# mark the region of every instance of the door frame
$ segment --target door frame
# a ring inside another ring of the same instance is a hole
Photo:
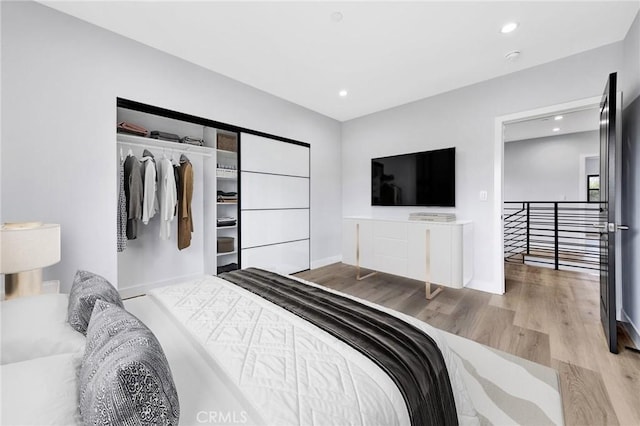
[[[600,95],[569,102],[551,105],[496,117],[494,127],[494,158],[493,209],[492,219],[493,233],[493,266],[496,283],[493,289],[495,293],[505,294],[504,257],[504,232],[502,216],[502,208],[504,200],[504,129],[505,125],[517,122],[545,116],[560,112],[569,112],[592,108],[599,108],[601,99]]]

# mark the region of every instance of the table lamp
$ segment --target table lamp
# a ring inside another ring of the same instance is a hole
[[[22,223],[6,223],[0,227],[0,273],[5,274],[5,299],[10,299],[22,296],[40,294],[42,286],[42,268],[52,265],[60,261],[61,257],[60,242],[60,224],[44,224],[40,222],[24,222]]]

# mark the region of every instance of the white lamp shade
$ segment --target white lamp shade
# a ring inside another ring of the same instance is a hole
[[[0,272],[6,274],[12,274],[50,266],[60,261],[61,257],[60,242],[60,224],[44,224],[37,222],[27,223],[5,224],[0,229],[0,244],[1,248],[0,267]]]

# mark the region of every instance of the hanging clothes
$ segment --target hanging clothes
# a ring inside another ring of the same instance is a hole
[[[175,215],[178,198],[177,190],[173,165],[169,159],[164,156],[158,164],[159,183],[158,187],[160,211],[160,239],[164,240],[168,240],[170,236],[171,223]]]
[[[148,224],[150,219],[154,217],[158,209],[157,188],[157,172],[156,163],[153,155],[149,150],[145,149],[141,160],[143,169],[142,173],[144,189],[142,215],[142,221],[144,225]]]
[[[181,250],[190,246],[191,240],[191,234],[193,231],[193,222],[192,217],[191,204],[193,193],[193,181],[194,177],[192,164],[183,153],[180,158],[180,188],[178,202],[178,249]]]
[[[127,246],[127,237],[126,233],[127,225],[127,201],[125,193],[124,162],[121,155],[121,159],[119,163],[119,188],[118,201],[117,224],[117,251],[121,252],[125,250]]]
[[[177,194],[179,200],[181,196],[181,191],[182,185],[181,187],[180,170],[180,163],[176,161],[172,157],[171,161],[173,166],[175,182],[176,184],[176,192]],[[174,215],[174,216],[178,216],[178,204],[176,204]]]
[[[142,217],[143,188],[141,170],[141,163],[134,155],[128,155],[124,163],[124,175],[125,183],[124,187],[126,200],[127,212],[127,220],[126,235],[129,240],[137,239],[137,232],[138,222]]]

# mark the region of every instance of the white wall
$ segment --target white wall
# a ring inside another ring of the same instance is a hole
[[[587,157],[585,160],[585,176],[596,174],[597,176],[599,173],[599,155],[597,156],[591,157]]]
[[[341,209],[340,126],[338,122],[240,83],[38,4],[30,2],[2,2],[2,155],[1,174],[2,221],[42,220],[62,224],[62,262],[45,270],[45,279],[60,279],[63,291],[68,290],[75,270],[83,267],[103,275],[113,282],[117,283],[116,225],[117,179],[115,126],[116,120],[116,98],[121,97],[227,123],[311,143],[312,260],[317,264],[340,255]]]
[[[598,131],[591,131],[504,143],[504,201],[586,201],[586,189],[581,187],[582,182],[586,188],[585,177],[582,172],[585,168],[585,156],[599,152],[599,135]]]
[[[636,18],[624,42],[624,70],[622,82],[622,87],[624,91],[624,99],[622,147],[622,171],[623,175],[622,202],[623,206],[622,217],[623,224],[629,226],[629,231],[620,231],[623,252],[622,261],[622,278],[623,320],[631,325],[632,332],[636,345],[640,348],[640,195],[640,13]]]
[[[624,58],[621,72],[619,77],[621,88],[624,92],[623,97],[623,108],[625,108],[633,102],[640,94],[640,11],[636,16],[627,34],[623,43],[624,54]]]
[[[409,212],[419,210],[442,211],[455,211],[459,219],[468,219],[474,221],[474,278],[469,286],[497,293],[503,291],[491,246],[502,243],[493,240],[496,232],[493,228],[494,215],[501,214],[493,211],[494,147],[494,117],[601,95],[609,73],[620,69],[622,58],[622,43],[620,42],[498,78],[346,122],[343,126],[342,172],[343,176],[343,212],[344,216],[359,215],[379,217],[407,217]],[[455,209],[371,207],[370,202],[370,158],[450,146],[456,146],[456,205]],[[480,201],[479,193],[483,189],[490,194],[486,202]]]

